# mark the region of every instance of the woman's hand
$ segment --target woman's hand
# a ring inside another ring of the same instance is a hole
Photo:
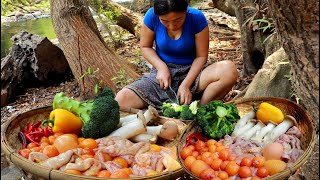
[[[179,98],[180,96],[180,104],[190,104],[192,101],[192,94],[190,90],[190,87],[184,86],[186,85],[181,84],[178,90],[177,95]]]
[[[160,88],[165,89],[167,89],[171,84],[171,77],[169,69],[167,67],[165,68],[160,68],[157,72],[156,79],[158,80],[160,87]]]

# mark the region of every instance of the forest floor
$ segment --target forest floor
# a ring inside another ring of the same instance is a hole
[[[242,71],[242,66],[240,40],[240,34],[236,19],[231,17],[216,9],[211,9],[207,10],[203,10],[209,22],[210,36],[209,57],[208,59],[209,63],[225,60],[231,60],[235,63],[240,74]],[[76,98],[80,96],[79,89],[75,79],[71,74],[61,81],[54,84],[23,87],[23,91],[16,97],[16,99],[7,106],[1,108],[1,125],[16,115],[44,105],[51,105],[54,95],[59,92],[63,92],[68,96]],[[141,74],[146,73],[149,69],[139,52],[139,42],[133,35],[127,35],[123,37],[124,46],[114,49],[120,57],[125,59],[132,63],[136,67],[136,71]],[[315,149],[308,160],[302,167],[302,172],[307,180],[315,179],[319,179],[319,143],[317,142]],[[13,164],[6,159],[1,149],[1,177],[12,179],[16,179],[19,175],[23,176]],[[223,101],[228,102],[240,92],[245,89],[252,79],[254,75],[247,77],[240,77],[230,93],[224,97]],[[106,33],[100,27],[102,35],[108,40]],[[298,175],[293,178],[298,178]]]

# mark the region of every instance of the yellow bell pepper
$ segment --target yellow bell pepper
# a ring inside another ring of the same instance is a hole
[[[267,121],[271,121],[277,124],[281,123],[284,119],[284,115],[282,111],[278,108],[277,107],[270,104],[266,102],[262,102],[259,107],[257,111],[256,110],[256,115],[257,119],[262,121],[265,125],[266,124],[269,122]]]
[[[50,113],[48,123],[51,124],[52,124],[52,131],[55,133],[60,132],[64,133],[68,133],[79,134],[81,130],[83,124],[81,118],[77,116],[71,112],[67,110],[63,109],[55,109]]]

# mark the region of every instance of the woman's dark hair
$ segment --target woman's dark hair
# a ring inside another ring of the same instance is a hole
[[[154,13],[157,15],[163,15],[172,12],[186,12],[188,5],[188,1],[186,0],[153,0],[154,2]]]

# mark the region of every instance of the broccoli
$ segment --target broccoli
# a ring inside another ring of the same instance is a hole
[[[198,105],[198,101],[194,101],[189,105],[179,105],[175,103],[169,103],[167,102],[163,103],[162,108],[163,115],[167,117],[175,118],[179,118],[185,120],[193,120],[197,111]]]
[[[233,104],[224,104],[222,101],[216,100],[210,102],[206,105],[200,106],[197,111],[196,117],[196,121],[203,131],[205,135],[209,136],[210,138],[219,139],[232,132],[234,128],[234,125],[240,117],[238,113],[238,111],[237,107]]]
[[[82,119],[83,123],[81,131],[82,136],[86,138],[99,138],[104,137],[108,135],[116,129],[119,122],[120,116],[119,107],[118,102],[114,100],[114,94],[111,89],[107,87],[94,99],[80,102],[66,96],[62,92],[55,94],[53,102],[53,109],[62,108],[60,109],[65,109],[77,115]]]
[[[180,118],[184,120],[190,120],[194,119],[194,113],[193,115],[191,108],[190,110],[189,105],[182,105],[182,110],[180,114]]]
[[[166,117],[174,118],[178,118],[180,115],[181,109],[182,111],[182,106],[179,105],[175,103],[169,103],[165,102],[164,104],[163,102],[162,109],[163,115]]]

